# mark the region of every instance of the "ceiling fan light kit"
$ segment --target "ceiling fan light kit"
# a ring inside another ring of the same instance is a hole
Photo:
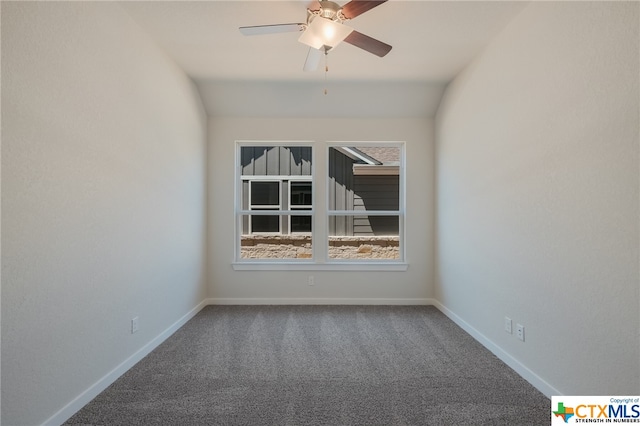
[[[303,31],[298,41],[311,47],[304,66],[304,71],[315,71],[323,54],[325,55],[343,41],[380,57],[384,56],[391,50],[392,46],[358,32],[343,23],[362,14],[387,1],[388,0],[352,0],[343,6],[331,1],[323,1],[315,2],[307,10],[307,16],[306,23],[296,23],[239,27],[240,32],[245,35],[258,35],[298,31]]]
[[[319,50],[326,49],[325,46],[330,49],[335,47],[343,41],[353,30],[353,29],[336,21],[334,21],[321,17],[317,17],[312,20],[298,40],[302,43]]]

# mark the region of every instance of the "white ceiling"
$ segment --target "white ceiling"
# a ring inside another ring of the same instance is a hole
[[[346,23],[356,30],[392,45],[393,49],[386,57],[380,58],[346,43],[341,44],[329,53],[328,88],[343,95],[341,100],[322,101],[327,108],[295,109],[288,116],[312,115],[342,115],[366,106],[360,115],[414,116],[434,113],[445,85],[450,81],[526,6],[526,2],[475,1],[468,2],[446,1],[413,1],[391,0]],[[237,110],[252,104],[257,115],[285,115],[283,110],[275,111],[263,92],[259,98],[254,94],[268,82],[279,85],[287,96],[304,96],[306,91],[321,92],[325,85],[324,67],[310,73],[302,71],[308,48],[297,41],[300,33],[287,33],[258,36],[243,36],[237,29],[241,26],[305,22],[307,1],[302,0],[281,2],[264,0],[260,1],[229,1],[121,2],[122,6],[132,17],[198,85],[209,113],[215,115],[237,115]],[[392,105],[379,97],[363,102],[361,96],[376,88],[384,93],[398,86],[400,103],[405,95],[429,92],[430,99],[423,102],[410,99],[409,103],[416,103],[416,108],[408,115],[406,105],[394,113],[389,114]],[[234,99],[219,100],[221,94],[228,95],[228,87],[234,87]],[[357,96],[359,106],[346,104],[353,96]]]

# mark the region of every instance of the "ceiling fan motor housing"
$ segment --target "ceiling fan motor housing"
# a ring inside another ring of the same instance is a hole
[[[331,1],[320,1],[320,11],[313,11],[309,10],[308,23],[309,23],[317,16],[341,23],[345,21],[346,19],[342,13],[342,7],[336,3]]]

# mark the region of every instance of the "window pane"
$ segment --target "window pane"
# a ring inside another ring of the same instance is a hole
[[[329,216],[330,229],[338,232],[331,232],[328,238],[330,259],[389,259],[396,260],[400,259],[399,244],[399,216]]]
[[[276,233],[280,231],[279,222],[280,224],[280,216],[259,216],[255,215],[250,217],[251,229],[251,233]]]
[[[368,211],[399,210],[400,178],[399,180],[400,148],[391,146],[351,147],[332,147],[329,151],[329,210],[357,210]]]
[[[282,146],[241,146],[240,159],[241,175],[246,176],[311,176],[312,164],[312,151],[311,147]]]
[[[269,182],[251,181],[251,203],[253,206],[260,205],[264,206],[268,205],[279,206],[279,190],[280,182]]]
[[[329,215],[330,229],[329,236],[374,236],[378,237],[399,236],[399,215],[379,216],[355,216]]]
[[[312,205],[312,186],[311,182],[291,182],[291,187],[290,202],[291,206],[308,206]]]
[[[313,254],[312,249],[312,236],[309,234],[294,234],[290,235],[276,234],[251,234],[251,235],[241,235],[240,258],[245,259],[311,259]],[[259,216],[251,215],[251,222],[255,223],[255,219],[273,218],[278,221],[280,216]],[[248,215],[244,215],[242,221],[249,221]],[[292,222],[295,220],[291,217]]]
[[[291,232],[297,233],[304,232],[311,232],[312,216],[291,216]]]

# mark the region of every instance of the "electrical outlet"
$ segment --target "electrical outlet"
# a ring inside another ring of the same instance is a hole
[[[512,334],[512,322],[511,318],[505,316],[504,319],[504,329],[506,333]]]
[[[131,334],[136,333],[139,329],[139,318],[137,317],[135,317],[131,319]]]
[[[313,286],[315,283],[314,277],[315,276],[312,275],[308,276],[308,284],[309,286]]]
[[[524,326],[520,324],[516,324],[516,334],[518,339],[524,342],[525,341]]]

